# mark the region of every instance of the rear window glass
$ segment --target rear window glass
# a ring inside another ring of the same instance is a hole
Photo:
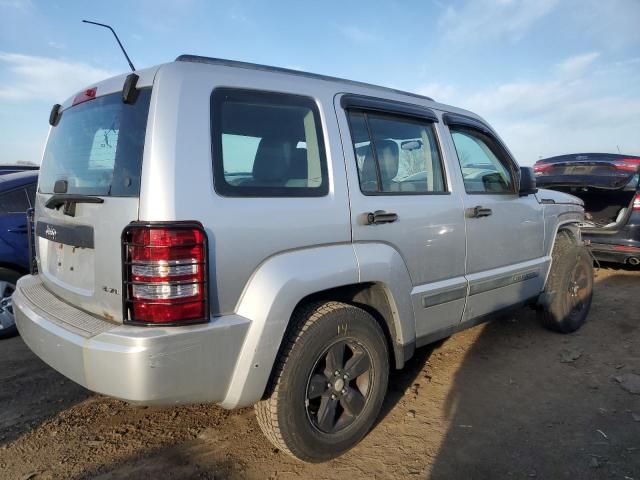
[[[66,193],[102,196],[139,196],[140,176],[151,89],[141,89],[135,104],[124,104],[121,92],[109,94],[64,110],[57,126],[52,128],[45,151],[40,172],[40,192],[53,194],[55,182],[66,179],[68,186]]]
[[[272,197],[285,196],[297,197],[326,195],[328,191],[328,176],[319,111],[313,99],[297,95],[229,89],[216,89],[212,95],[212,109],[214,181],[216,191],[221,195],[241,197],[246,196]]]

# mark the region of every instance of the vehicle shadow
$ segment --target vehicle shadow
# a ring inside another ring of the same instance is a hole
[[[500,478],[637,478],[640,473],[640,457],[637,453],[640,424],[631,417],[640,407],[637,397],[623,390],[615,379],[626,373],[640,373],[640,357],[636,346],[640,344],[640,325],[637,320],[640,309],[640,276],[603,272],[596,279],[594,299],[588,321],[579,331],[569,335],[556,334],[540,328],[533,311],[523,311],[514,322],[495,322],[487,325],[468,351],[451,384],[444,407],[448,426],[432,465],[426,468],[427,478],[434,480],[454,478],[494,479]]]
[[[613,262],[599,261],[596,263],[594,263],[594,267],[599,270],[601,269],[605,271],[636,272],[640,273],[640,266],[633,266],[629,264],[615,263]]]
[[[0,372],[0,447],[9,443],[75,404],[89,397],[91,393],[58,373],[35,356],[18,336],[0,341],[0,364],[2,368]]]
[[[201,432],[196,438],[179,443],[138,453],[107,464],[98,465],[81,473],[74,480],[98,479],[103,480],[122,480],[132,478],[149,479],[158,477],[175,479],[197,478],[210,479],[280,478],[280,475],[268,475],[257,466],[252,454],[257,450],[260,461],[272,468],[290,474],[306,476],[310,478],[320,478],[316,470],[326,464],[311,465],[299,462],[275,449],[263,436],[255,420],[253,409],[244,409],[230,414],[222,428],[208,428]],[[402,370],[395,370],[390,373],[388,392],[373,431],[390,415],[415,384],[433,352],[443,342],[438,342],[427,347],[418,349]]]
[[[444,339],[416,350],[413,356],[409,359],[401,370],[392,370],[390,373],[388,390],[380,413],[374,427],[381,423],[394,409],[407,393],[411,393],[411,389],[419,388],[416,382],[420,376],[434,351],[446,341]]]

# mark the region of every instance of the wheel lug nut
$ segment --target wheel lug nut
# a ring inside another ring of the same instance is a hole
[[[348,375],[346,373],[343,377],[343,379],[346,379],[344,380],[348,379]]]
[[[341,393],[344,395],[345,393],[346,395],[346,389],[342,389]]]
[[[331,399],[336,399],[336,395],[334,394],[332,394],[331,397]]]
[[[337,369],[334,373],[335,376],[339,376],[340,373]]]
[[[331,383],[327,383],[327,387],[330,388],[332,387],[332,384]]]

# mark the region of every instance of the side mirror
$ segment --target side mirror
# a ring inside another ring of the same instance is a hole
[[[538,189],[537,189],[535,176],[534,171],[532,167],[520,167],[520,175],[519,196],[525,196],[537,193]]]

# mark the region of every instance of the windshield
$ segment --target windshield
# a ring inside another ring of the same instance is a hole
[[[103,96],[69,108],[63,112],[58,125],[52,128],[45,151],[40,172],[39,188],[41,193],[54,193],[54,184],[60,180],[67,180],[67,193],[102,196],[139,196],[140,176],[151,89],[141,89],[134,104],[124,104],[120,92]]]

